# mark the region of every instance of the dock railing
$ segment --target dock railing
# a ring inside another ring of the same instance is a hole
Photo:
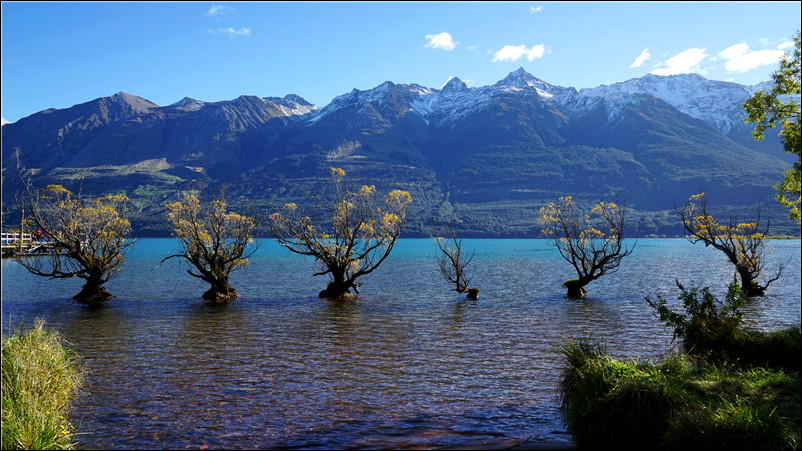
[[[20,232],[2,232],[2,245],[4,248],[8,245],[10,246],[29,245],[33,242],[33,237],[32,233],[24,232],[21,235]]]
[[[56,249],[55,242],[52,238],[44,236],[40,237],[28,232],[2,232],[1,236],[3,256],[40,254],[52,252]]]

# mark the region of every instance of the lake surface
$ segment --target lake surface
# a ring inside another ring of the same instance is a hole
[[[401,239],[392,255],[375,273],[365,278],[358,300],[338,303],[316,298],[328,279],[311,276],[318,269],[311,260],[290,253],[265,239],[247,267],[234,273],[231,281],[242,297],[227,306],[210,306],[199,298],[208,286],[185,273],[186,267],[173,260],[154,270],[177,246],[173,239],[139,239],[129,254],[125,270],[106,286],[117,297],[101,308],[88,308],[69,299],[81,289],[80,280],[50,280],[30,275],[14,260],[2,260],[2,333],[31,325],[37,317],[64,335],[82,359],[87,375],[83,395],[76,400],[71,419],[79,425],[81,447],[99,449],[178,448],[429,449],[486,442],[514,444],[518,441],[571,443],[559,413],[561,358],[557,346],[567,338],[592,337],[604,343],[615,356],[656,360],[674,347],[670,330],[655,317],[643,296],[668,298],[679,312],[677,278],[687,287],[708,286],[721,299],[735,271],[720,252],[681,240],[639,240],[632,255],[623,260],[620,270],[591,283],[587,300],[568,300],[560,284],[576,275],[547,240],[464,240],[464,249],[475,249],[473,283],[481,289],[478,301],[462,300],[442,278],[435,263],[437,247],[428,239]],[[766,297],[754,299],[745,310],[748,325],[770,330],[800,323],[800,241],[774,241],[768,270],[787,262],[782,278],[770,286]]]

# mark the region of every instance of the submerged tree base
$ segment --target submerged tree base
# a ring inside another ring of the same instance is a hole
[[[203,293],[202,297],[206,300],[216,304],[223,304],[228,303],[236,299],[239,295],[236,290],[232,287],[228,285],[223,287],[213,287],[207,291]]]
[[[323,290],[318,294],[319,298],[331,300],[340,301],[352,300],[358,297],[358,294],[352,293],[348,290],[344,291],[338,290],[331,290],[328,288]]]
[[[742,289],[743,289],[746,296],[751,297],[760,297],[765,296],[766,288],[754,282],[747,282],[742,285]]]
[[[342,293],[338,295],[330,295],[326,294],[326,290],[324,290],[319,293],[319,298],[334,301],[345,301],[354,300],[358,298],[357,294],[349,292]]]
[[[573,279],[566,281],[562,286],[567,289],[567,297],[577,299],[584,299],[587,295],[587,291],[578,279]]]
[[[107,292],[104,287],[95,287],[89,288],[84,286],[82,290],[72,298],[81,303],[95,306],[100,305],[115,297]]]
[[[357,286],[354,282],[330,282],[327,287],[318,294],[319,298],[323,298],[331,300],[350,300],[356,298],[359,293]],[[353,288],[355,293],[351,293],[351,288]]]

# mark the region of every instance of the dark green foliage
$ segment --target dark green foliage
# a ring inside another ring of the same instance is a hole
[[[670,415],[676,402],[682,396],[660,376],[660,370],[645,364],[619,362],[611,359],[601,345],[585,341],[570,341],[561,349],[569,362],[563,373],[561,385],[563,395],[561,409],[568,430],[580,448],[603,449],[618,449],[622,446],[634,449],[653,449],[659,445],[660,437],[668,432]],[[667,365],[665,371],[670,372],[676,370],[675,366]]]
[[[579,447],[585,449],[648,449],[671,450],[698,449],[708,450],[731,449],[779,450],[799,449],[801,410],[799,374],[759,368],[742,371],[706,363],[695,364],[682,353],[674,354],[655,364],[646,362],[617,360],[608,355],[603,346],[587,340],[568,341],[561,347],[567,363],[561,384],[563,395],[561,408],[565,424]]]
[[[707,365],[703,365],[689,372],[685,377],[690,402],[684,410],[676,412],[670,429],[665,437],[666,448],[675,449],[736,450],[800,450],[800,382],[799,373],[787,373],[760,368],[742,371]]]
[[[741,340],[729,344],[731,349],[727,352],[731,355],[737,355],[736,360],[741,366],[762,366],[770,368],[781,368],[787,371],[794,371],[799,372],[802,364],[802,332],[799,324],[782,330],[767,332],[752,330],[745,330]]]
[[[711,294],[708,287],[700,289],[695,287],[687,291],[678,281],[676,283],[681,292],[679,298],[683,303],[686,314],[676,313],[667,306],[667,301],[658,296],[658,301],[653,302],[646,296],[647,303],[655,309],[661,320],[668,326],[674,328],[674,339],[682,339],[686,351],[691,351],[701,344],[715,337],[725,336],[734,333],[743,320],[739,310],[745,303],[745,298],[742,290],[736,282],[730,283],[725,302],[721,302]]]
[[[800,52],[802,35],[798,29],[793,39],[795,44],[793,51],[788,53],[780,62],[780,69],[772,74],[774,86],[769,92],[757,91],[742,105],[747,114],[746,123],[755,123],[755,128],[751,135],[757,140],[764,139],[766,131],[781,124],[780,135],[786,152],[797,156],[791,169],[786,170],[783,179],[777,186],[777,200],[790,210],[789,216],[797,221],[798,225],[802,226],[800,211],[800,182],[802,163],[800,159],[802,148],[802,128],[800,120],[800,105],[797,100],[802,90],[800,79]]]
[[[738,284],[734,282],[730,285],[724,302],[718,300],[710,292],[708,287],[687,290],[677,282],[681,292],[678,298],[683,301],[685,313],[677,313],[669,308],[666,301],[658,296],[658,301],[654,302],[646,297],[646,301],[655,309],[661,320],[674,329],[674,338],[682,340],[682,347],[692,359],[700,359],[710,363],[734,365],[745,368],[762,366],[793,371],[799,371],[802,354],[802,335],[798,326],[778,331],[764,332],[743,327],[740,309],[748,300]]]
[[[677,282],[685,313],[674,312],[659,296],[657,303],[645,298],[666,325],[673,328],[675,338],[681,339],[684,352],[675,354],[656,364],[616,360],[609,356],[603,346],[588,340],[570,341],[561,347],[567,363],[561,384],[563,398],[561,407],[565,424],[580,448],[687,449],[716,450],[722,449],[799,450],[802,433],[802,393],[799,376],[802,336],[801,325],[773,332],[756,331],[743,327],[741,309],[748,300],[736,282],[732,283],[723,302],[715,298],[707,287],[687,289]]]

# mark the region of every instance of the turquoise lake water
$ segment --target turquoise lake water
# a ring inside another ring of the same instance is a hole
[[[2,334],[40,318],[64,335],[84,361],[87,383],[72,412],[84,449],[182,448],[425,449],[484,442],[500,443],[518,439],[570,443],[559,413],[560,342],[568,338],[592,337],[604,343],[615,356],[657,359],[673,348],[670,330],[658,321],[643,296],[668,298],[678,309],[676,278],[687,287],[708,286],[722,298],[735,271],[719,251],[679,239],[638,240],[633,254],[623,260],[620,270],[591,283],[587,300],[566,299],[561,283],[576,276],[547,240],[464,240],[463,247],[475,250],[473,286],[481,288],[478,301],[464,300],[443,280],[436,265],[437,246],[429,239],[401,239],[389,259],[374,273],[365,278],[358,300],[338,303],[316,298],[328,279],[311,276],[318,268],[307,258],[289,253],[271,240],[263,240],[250,265],[232,274],[231,283],[242,296],[227,306],[209,306],[199,297],[209,287],[188,275],[179,261],[159,262],[177,248],[173,239],[138,239],[122,273],[106,285],[115,298],[101,308],[88,308],[69,299],[81,288],[80,280],[48,280],[29,274],[14,260],[2,260]],[[747,324],[764,329],[776,329],[800,322],[800,241],[774,241],[767,270],[786,263],[782,277],[744,309]]]

